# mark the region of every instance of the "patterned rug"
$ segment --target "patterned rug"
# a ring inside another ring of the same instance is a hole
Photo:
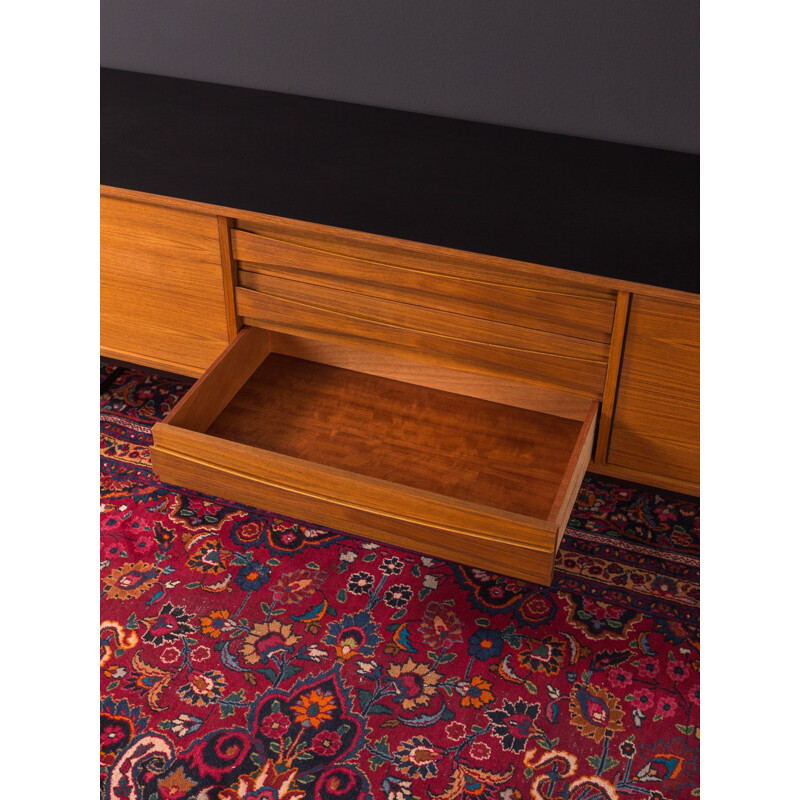
[[[685,798],[699,796],[699,509],[696,501],[587,475],[561,547],[553,588],[544,588],[346,535],[336,531],[160,483],[150,471],[150,426],[165,415],[190,384],[128,368],[101,401],[101,786],[104,799],[345,800],[368,798],[452,800],[456,798],[582,800]],[[112,371],[101,363],[101,378]]]

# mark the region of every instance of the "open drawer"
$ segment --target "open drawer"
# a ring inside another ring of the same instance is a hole
[[[450,560],[542,584],[551,583],[556,552],[589,459],[597,413],[597,401],[539,390],[531,385],[425,365],[350,352],[247,326],[164,420],[153,427],[152,463],[156,474],[165,481]]]

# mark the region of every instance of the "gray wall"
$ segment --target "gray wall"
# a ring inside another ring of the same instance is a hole
[[[101,62],[103,66],[353,102],[692,152],[699,152],[699,8],[697,0],[101,0]]]

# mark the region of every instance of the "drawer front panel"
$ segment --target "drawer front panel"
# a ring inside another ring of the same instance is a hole
[[[632,302],[609,448],[608,463],[648,473],[657,481],[659,477],[669,478],[699,487],[699,306],[636,296]]]
[[[279,485],[261,477],[171,452],[156,445],[151,448],[153,467],[162,480],[263,508],[304,520],[322,520],[321,524],[451,561],[456,561],[546,585],[552,582],[555,559],[554,541],[548,549],[536,549],[521,543],[499,539],[495,536],[471,535],[432,523],[423,523],[377,512],[344,498],[324,497],[291,486]]]
[[[291,334],[365,347],[420,361],[458,368],[466,368],[488,374],[556,386],[586,396],[598,398],[602,395],[607,363],[605,358],[594,353],[585,357],[543,352],[522,345],[493,344],[474,339],[443,335],[408,325],[395,324],[297,300],[238,287],[236,291],[237,312],[247,324]]]
[[[383,481],[214,436],[205,435],[161,423],[153,428],[154,445],[160,450],[182,456],[185,460],[217,466],[228,473],[254,476],[262,483],[310,498],[324,499],[367,510],[379,516],[454,532],[471,537],[485,536],[489,531],[494,540],[512,543],[540,552],[553,553],[557,527],[553,522],[539,521],[538,525],[530,518]],[[229,497],[224,491],[218,492],[218,496]],[[178,481],[177,485],[192,485]]]

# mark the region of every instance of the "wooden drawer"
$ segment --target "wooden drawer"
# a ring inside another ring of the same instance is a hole
[[[319,353],[315,344],[306,352],[301,340],[246,326],[165,420],[153,427],[152,465],[162,480],[437,556],[543,584],[551,583],[555,555],[590,456],[597,411],[597,401],[575,396],[558,397],[525,384],[426,365],[419,370],[384,354],[358,362],[353,350],[328,351],[328,361],[351,364],[353,370],[298,358],[279,351]],[[535,410],[541,398],[551,413]]]
[[[548,385],[598,399],[602,396],[607,368],[616,296],[535,274],[477,255],[429,248],[427,253],[409,244],[391,240],[391,247],[373,236],[367,249],[359,239],[348,240],[341,232],[323,242],[310,237],[297,241],[236,229],[231,232],[232,253],[238,264],[237,312],[245,322],[301,336],[349,344],[380,343],[388,354],[425,359],[431,363]]]

